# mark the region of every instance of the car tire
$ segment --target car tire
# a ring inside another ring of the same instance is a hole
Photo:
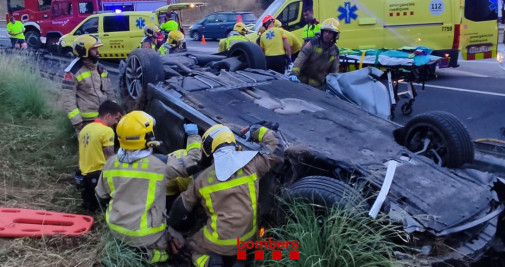
[[[306,202],[330,208],[333,207],[338,207],[357,212],[366,210],[368,209],[368,205],[360,193],[349,185],[341,181],[334,178],[322,176],[307,176],[297,181],[285,190],[283,194],[283,200],[289,203],[296,199]]]
[[[127,58],[124,76],[124,85],[122,89],[122,94],[129,100],[134,101],[138,109],[143,103],[143,97],[149,83],[155,83],[163,80],[165,76],[162,63],[159,54],[155,51],[151,49],[139,48],[133,50]]]
[[[240,42],[233,45],[230,49],[228,53],[228,57],[238,57],[241,61],[245,63],[246,67],[244,68],[262,69],[266,69],[266,60],[265,56],[263,52],[259,46],[251,42]]]
[[[195,30],[196,31],[193,31],[190,35],[192,39],[196,41],[200,41],[202,36],[199,32]]]
[[[408,122],[403,129],[403,137],[402,144],[414,153],[418,153],[432,159],[438,164],[445,167],[454,168],[461,167],[463,164],[472,162],[474,158],[474,148],[469,134],[465,126],[453,115],[446,112],[436,111],[418,115]],[[428,139],[430,142],[426,151],[419,153],[424,149],[424,139]]]
[[[32,30],[25,33],[25,39],[28,46],[29,47],[33,49],[37,49],[41,47],[42,44],[40,40],[40,34],[38,31]]]

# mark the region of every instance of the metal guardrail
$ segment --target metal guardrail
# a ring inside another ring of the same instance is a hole
[[[44,49],[34,50],[14,50],[9,47],[4,46],[0,46],[0,53],[5,54],[15,54],[23,57],[28,60],[33,59],[34,63],[38,64],[40,72],[44,75],[56,75],[60,72],[62,73],[61,78],[66,67],[74,58],[69,56],[59,55],[52,53]],[[119,74],[119,63],[104,62],[100,62],[109,73],[114,74]]]

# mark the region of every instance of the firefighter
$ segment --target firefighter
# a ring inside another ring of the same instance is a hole
[[[67,116],[78,133],[86,124],[92,122],[98,115],[98,107],[106,100],[115,100],[116,96],[114,91],[110,85],[107,71],[98,63],[100,56],[98,49],[103,45],[99,39],[92,35],[85,34],[76,38],[73,43],[73,53],[78,57],[66,68],[62,83],[63,107],[67,114]]]
[[[24,26],[21,21],[16,21],[16,19],[12,16],[11,15],[9,19],[10,21],[7,25],[7,32],[10,36],[11,44],[11,48],[13,48],[20,49],[18,48],[26,49],[27,47],[27,43],[26,43],[24,34],[25,30]]]
[[[166,23],[165,21],[159,28],[167,33],[171,32],[169,31],[179,30],[179,26],[178,22],[174,20],[175,14],[173,13],[169,13],[165,15],[166,19]]]
[[[307,42],[312,38],[318,33],[320,32],[321,23],[315,18],[313,16],[313,10],[311,6],[310,6],[303,8],[303,12],[302,14],[306,24],[303,28],[302,38]]]
[[[112,127],[117,124],[122,115],[123,111],[120,105],[108,100],[101,104],[98,110],[98,117],[91,123],[85,126],[78,135],[79,145],[79,170],[76,176],[77,188],[80,190],[84,208],[93,211],[99,207],[95,197],[95,187],[98,181],[101,172],[106,160],[114,155],[114,139],[115,135]]]
[[[145,36],[141,41],[141,46],[142,48],[153,49],[157,50],[159,46],[157,45],[158,43],[158,38],[160,34],[158,26],[157,26],[153,24],[149,24],[144,27],[144,32]]]
[[[213,163],[196,178],[174,203],[169,215],[168,224],[177,230],[183,225],[183,219],[198,205],[203,205],[208,217],[206,225],[197,232],[188,238],[187,243],[192,255],[192,260],[195,266],[209,266],[209,262],[218,262],[222,255],[236,258],[237,250],[237,239],[244,241],[253,239],[257,231],[257,207],[259,184],[259,180],[276,165],[282,162],[284,151],[284,144],[276,132],[264,126],[256,124],[244,129],[247,133],[246,138],[249,141],[259,142],[267,149],[268,153],[259,153],[255,151],[238,151],[233,132],[227,127],[221,124],[217,124],[208,129],[204,134],[202,140],[202,150],[205,155],[213,158]]]
[[[114,236],[131,246],[140,248],[148,252],[150,263],[164,262],[168,260],[167,249],[182,245],[172,243],[182,239],[181,235],[174,239],[170,237],[179,235],[165,224],[167,183],[177,177],[187,177],[201,157],[201,138],[198,134],[198,127],[194,124],[185,124],[184,128],[188,138],[187,142],[189,150],[187,156],[177,160],[169,160],[152,152],[152,147],[157,145],[153,130],[156,121],[148,114],[142,111],[132,111],[124,116],[119,122],[116,129],[120,145],[117,155],[109,159],[104,166],[96,188],[97,197],[103,202],[109,202],[105,217],[109,228]]]
[[[274,27],[275,19],[270,15],[268,15],[263,18],[263,26],[267,30],[260,36],[260,45],[264,52],[266,57],[267,68],[278,72],[284,74],[285,71],[288,64],[292,63],[291,55],[291,51],[286,31],[281,28]]]
[[[326,83],[325,78],[328,73],[337,73],[339,64],[339,50],[335,43],[339,37],[339,22],[333,18],[328,18],[323,23],[321,27],[321,35],[317,38],[311,40],[304,46],[295,62],[289,77],[292,82],[302,82],[318,88],[323,89]]]
[[[183,33],[177,30],[173,30],[168,34],[167,41],[160,47],[158,51],[159,51],[161,55],[169,54],[174,53],[181,52],[185,49],[183,47],[184,35]]]
[[[235,24],[233,29],[230,33],[227,38],[223,39],[222,38],[219,42],[218,52],[229,51],[231,47],[235,44],[239,42],[246,42],[250,41],[244,36],[248,33],[248,29],[247,27],[244,23],[240,22]]]

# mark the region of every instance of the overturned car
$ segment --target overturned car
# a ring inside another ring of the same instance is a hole
[[[503,186],[500,179],[494,175],[480,171],[476,164],[471,164],[474,158],[474,148],[465,127],[450,113],[434,112],[414,117],[405,127],[370,114],[354,105],[304,84],[290,82],[278,73],[265,69],[264,56],[257,46],[246,43],[234,45],[227,56],[189,53],[160,56],[149,50],[135,49],[122,67],[121,89],[125,100],[155,116],[157,138],[165,142],[159,151],[164,153],[184,147],[184,133],[181,126],[186,122],[196,123],[202,132],[217,123],[227,124],[237,135],[237,140],[244,149],[261,149],[254,144],[247,142],[238,135],[242,126],[265,120],[279,123],[282,134],[289,146],[285,153],[285,163],[271,174],[271,179],[263,179],[260,186],[260,204],[258,208],[262,220],[275,220],[276,195],[284,188],[292,195],[319,195],[326,203],[345,201],[343,192],[350,192],[370,201],[371,217],[380,211],[399,224],[411,235],[411,252],[399,253],[398,257],[410,258],[413,254],[417,260],[429,264],[456,260],[465,263],[476,262],[492,248],[497,251],[502,250],[501,221],[504,208],[504,195],[498,193]]]

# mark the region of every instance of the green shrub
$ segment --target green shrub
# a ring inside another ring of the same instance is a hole
[[[147,259],[146,254],[140,253],[139,250],[128,246],[113,237],[109,229],[105,229],[106,232],[102,238],[101,242],[105,244],[101,254],[101,258],[102,264],[108,267],[115,267],[119,266],[126,267],[147,266]]]
[[[3,116],[9,116],[17,118],[44,117],[48,117],[50,113],[47,102],[47,95],[50,84],[47,80],[42,79],[39,74],[38,70],[28,66],[33,66],[33,62],[29,62],[23,57],[12,55],[0,55],[0,110]]]
[[[398,239],[406,239],[403,235],[403,231],[396,226],[391,224],[385,216],[373,219],[368,216],[366,211],[357,212],[335,207],[325,215],[320,215],[322,207],[300,202],[295,202],[289,205],[289,210],[286,215],[287,223],[281,226],[269,229],[264,237],[265,240],[271,239],[286,241],[299,241],[299,260],[290,260],[288,252],[284,250],[282,260],[272,260],[272,250],[265,250],[265,260],[255,261],[255,265],[264,266],[346,266],[393,266],[396,262],[393,255],[395,250],[403,250],[402,246],[396,244],[391,240]]]

